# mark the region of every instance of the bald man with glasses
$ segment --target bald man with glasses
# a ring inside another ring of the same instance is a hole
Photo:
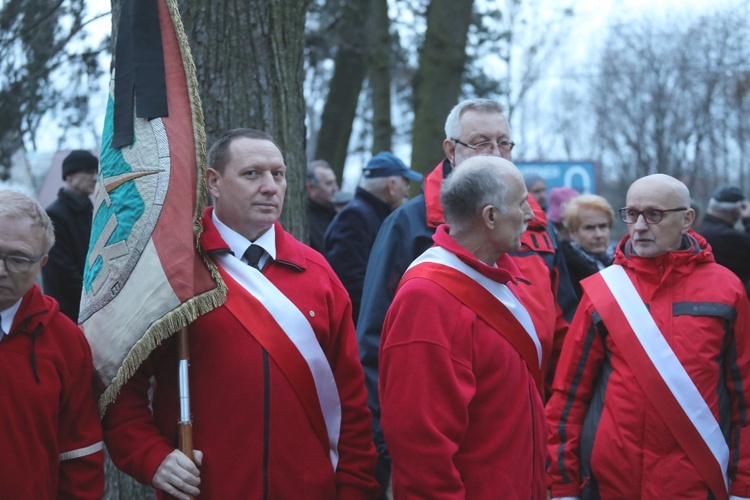
[[[618,245],[613,265],[582,281],[583,297],[566,338],[553,386],[553,394],[546,410],[549,432],[551,492],[553,498],[624,498],[737,499],[750,497],[750,432],[747,426],[750,393],[750,305],[740,280],[729,270],[717,264],[705,239],[690,229],[695,217],[687,187],[681,181],[661,173],[636,180],[631,186],[619,215],[630,231]]]

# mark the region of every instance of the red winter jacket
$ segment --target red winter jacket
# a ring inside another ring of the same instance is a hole
[[[392,460],[394,498],[464,499],[546,499],[544,410],[541,395],[524,360],[512,344],[439,285],[429,279],[413,278],[401,286],[386,316],[381,343],[380,364],[381,424]],[[456,243],[446,232],[447,226],[440,226],[434,236],[435,243],[458,255],[463,261],[489,278],[515,289],[518,270],[508,256],[501,257],[496,268],[485,265]]]
[[[330,365],[336,381],[342,406],[342,422],[338,448],[339,462],[335,475],[328,456],[293,388],[271,357],[266,372],[262,347],[224,306],[200,317],[190,325],[190,384],[194,447],[204,453],[199,498],[263,498],[265,476],[267,498],[344,499],[373,498],[378,489],[373,474],[376,456],[370,436],[370,419],[351,315],[351,306],[345,290],[323,257],[291,236],[276,223],[276,260],[269,260],[261,272],[307,316]],[[143,483],[149,484],[162,461],[177,445],[178,398],[176,340],[173,336],[156,350],[123,388],[116,402],[109,407],[104,419],[106,441],[113,460],[117,466]],[[210,207],[204,215],[201,245],[208,252],[228,249],[212,222]],[[153,416],[148,407],[149,377],[154,375],[156,383],[153,399]]]
[[[529,196],[527,200],[533,211],[535,217],[528,225],[521,239],[521,249],[510,254],[524,279],[518,284],[524,294],[524,304],[534,321],[543,349],[543,372],[545,376],[547,390],[551,387],[552,380],[563,341],[568,329],[568,319],[572,318],[576,303],[576,298],[561,254],[557,252],[554,236],[548,231],[546,215],[533,197]],[[426,177],[424,191],[428,225],[435,228],[444,223],[444,216],[439,197],[442,181],[442,169],[437,168]]]
[[[552,497],[580,496],[582,489],[596,498],[671,498],[704,500],[710,497],[708,487],[687,457],[664,422],[650,403],[608,332],[613,326],[603,324],[586,293],[584,279],[584,294],[566,339],[554,383],[554,392],[547,409]],[[669,252],[657,258],[642,258],[632,253],[628,235],[623,239],[616,253],[615,264],[623,266],[667,341],[719,422],[730,448],[729,477],[733,496],[750,497],[750,432],[747,427],[750,396],[750,308],[743,286],[731,271],[715,263],[710,248],[699,234],[690,232],[683,240],[687,249]]]
[[[56,498],[101,499],[104,487],[102,430],[92,390],[93,366],[91,350],[83,334],[73,322],[61,313],[55,300],[42,294],[36,284],[24,297],[9,333],[0,343],[0,455],[0,498],[15,499],[52,499]]]

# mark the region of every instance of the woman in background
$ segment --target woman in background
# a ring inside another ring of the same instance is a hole
[[[610,233],[614,218],[614,211],[606,199],[599,195],[587,194],[578,196],[567,202],[563,212],[563,222],[570,235],[570,241],[561,241],[560,245],[569,273],[571,282],[580,300],[582,293],[580,281],[612,264],[614,251],[610,244]]]

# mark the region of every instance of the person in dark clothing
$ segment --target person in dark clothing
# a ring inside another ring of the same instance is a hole
[[[49,259],[46,266],[42,268],[42,275],[44,292],[58,301],[62,313],[77,323],[83,283],[83,274],[92,226],[93,206],[89,196],[93,193],[96,183],[99,162],[97,158],[86,150],[74,150],[62,162],[62,176],[67,185],[60,189],[56,200],[45,209],[54,225],[55,244],[49,253]]]
[[[561,240],[560,245],[570,277],[571,282],[578,298],[582,296],[580,281],[612,264],[614,256],[614,249],[610,245],[610,233],[614,218],[614,211],[606,199],[598,195],[580,195],[567,202],[563,211],[563,223],[569,234],[571,240]]]
[[[355,326],[358,318],[363,285],[367,263],[373,243],[384,220],[391,212],[402,205],[408,199],[409,181],[422,181],[422,175],[410,169],[397,157],[389,152],[381,152],[371,158],[363,171],[363,186],[357,188],[354,199],[339,212],[329,226],[325,236],[324,255],[347,290],[352,302],[352,314]]]
[[[738,276],[745,286],[750,298],[750,205],[740,189],[730,185],[722,185],[715,190],[708,204],[707,212],[697,230],[707,241],[712,248],[716,262],[728,268]],[[735,229],[734,227],[740,219],[742,223],[744,232]]]
[[[334,195],[339,189],[335,174],[328,163],[323,160],[317,160],[310,163],[307,169],[306,188],[308,196],[307,209],[309,236],[309,246],[321,253],[324,251],[324,236],[327,229],[337,212],[335,208]]]

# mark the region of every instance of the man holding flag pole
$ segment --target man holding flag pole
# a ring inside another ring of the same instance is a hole
[[[114,90],[106,119],[90,249],[85,272],[81,319],[104,388],[99,403],[109,452],[116,465],[140,481],[179,498],[200,494],[208,498],[373,498],[378,488],[372,474],[376,456],[369,435],[370,419],[347,293],[323,257],[291,237],[278,223],[286,187],[286,167],[281,153],[269,135],[245,128],[228,133],[212,148],[207,174],[205,168],[205,137],[194,69],[175,0],[135,0],[124,4],[117,39]],[[187,363],[179,346],[191,349],[190,384],[192,400],[187,403]],[[215,207],[202,210],[207,187],[215,199]],[[195,443],[194,464],[190,445],[177,447],[182,438]]]
[[[249,494],[264,498],[371,498],[378,490],[372,474],[376,455],[369,438],[370,420],[351,316],[351,305],[345,290],[323,258],[285,232],[278,222],[286,189],[286,170],[282,154],[269,135],[253,129],[235,129],[222,136],[209,152],[207,180],[215,205],[204,212],[201,245],[216,263],[228,290],[227,303],[190,324],[192,409],[197,462],[201,471],[174,449],[178,416],[175,342],[171,338],[158,347],[124,387],[104,418],[106,438],[114,463],[133,476],[181,499],[201,493],[210,498],[241,498]],[[156,379],[152,414],[148,407],[149,378]]]

